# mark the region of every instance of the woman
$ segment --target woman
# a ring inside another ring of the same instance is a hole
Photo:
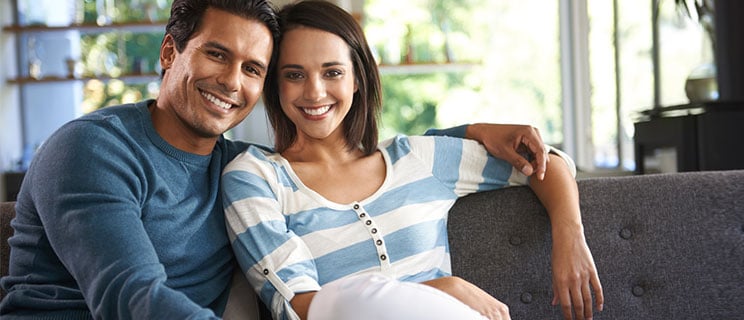
[[[484,291],[459,278],[451,276],[446,231],[447,213],[457,198],[473,192],[501,188],[514,183],[526,184],[529,178],[504,161],[490,157],[483,146],[474,141],[447,137],[397,137],[378,144],[377,125],[381,97],[378,71],[360,27],[348,13],[325,1],[306,1],[284,7],[279,14],[283,35],[277,60],[268,74],[264,95],[276,138],[275,153],[252,147],[227,166],[222,179],[228,229],[238,261],[256,291],[278,319],[509,319],[507,307]],[[552,221],[555,304],[560,301],[565,316],[570,319],[572,308],[579,320],[592,316],[592,287],[601,310],[603,295],[593,260],[585,241],[580,218],[577,188],[571,172],[574,163],[554,150],[544,179],[532,179],[530,185],[545,206]]]

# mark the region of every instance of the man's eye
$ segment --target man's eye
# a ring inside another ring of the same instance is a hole
[[[245,72],[251,74],[260,75],[261,73],[258,69],[252,66],[248,66],[244,67]]]
[[[210,56],[220,60],[224,60],[225,55],[221,52],[215,51],[209,51],[206,53]]]

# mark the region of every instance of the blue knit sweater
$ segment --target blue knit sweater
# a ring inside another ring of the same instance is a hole
[[[15,234],[9,241],[12,247],[10,276],[3,278],[1,284],[8,293],[0,306],[1,318],[98,319],[214,319],[223,312],[227,298],[234,260],[226,234],[219,190],[220,173],[227,162],[249,145],[220,138],[211,155],[203,156],[183,152],[166,143],[155,131],[147,107],[151,100],[136,104],[105,108],[72,121],[61,128],[46,141],[35,156],[24,182],[17,203],[17,216],[13,223]]]

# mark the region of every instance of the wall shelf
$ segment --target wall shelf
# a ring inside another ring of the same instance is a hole
[[[144,73],[142,74],[124,74],[117,76],[99,75],[101,76],[87,76],[71,78],[66,77],[50,76],[37,79],[28,77],[21,78],[9,79],[7,83],[16,84],[50,83],[57,82],[84,81],[97,79],[96,80],[106,81],[114,79],[118,79],[126,82],[149,81],[154,81],[159,80],[160,75],[156,73]]]
[[[5,32],[20,34],[47,33],[73,31],[79,31],[82,33],[91,34],[111,32],[120,32],[124,31],[137,33],[156,32],[164,31],[167,22],[161,21],[154,22],[146,21],[137,21],[133,22],[120,22],[107,25],[87,24],[80,24],[61,26],[33,25],[11,25],[1,28]],[[61,76],[46,76],[39,79],[27,76],[7,79],[8,84],[17,84],[17,85],[65,82],[76,81],[85,81],[95,79],[105,81],[113,79],[120,79],[127,82],[141,82],[159,80],[159,74],[153,73],[147,73],[145,74],[125,74],[118,76],[110,76],[106,75],[96,76],[92,75],[72,78]]]
[[[62,26],[30,25],[26,26],[12,25],[3,27],[3,31],[15,33],[42,32],[77,31],[89,33],[99,33],[113,31],[121,31],[144,32],[153,31],[159,28],[164,31],[167,22],[128,22],[126,23],[113,23],[109,25],[100,26],[95,24],[85,24]]]

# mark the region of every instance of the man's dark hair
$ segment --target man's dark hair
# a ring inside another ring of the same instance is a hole
[[[273,63],[277,50],[276,50],[279,39],[279,27],[276,15],[276,11],[270,2],[266,0],[174,0],[171,7],[171,14],[165,29],[165,34],[170,34],[173,38],[176,50],[182,52],[195,31],[199,28],[203,17],[208,7],[225,11],[247,19],[253,19],[262,23],[266,26],[272,35],[274,46],[272,53],[272,61]]]

